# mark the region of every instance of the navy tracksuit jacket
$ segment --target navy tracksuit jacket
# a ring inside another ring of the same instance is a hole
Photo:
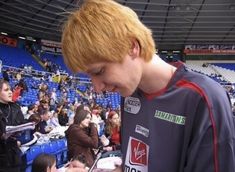
[[[137,90],[132,96],[123,99],[122,105],[122,142],[123,164],[124,171],[129,172],[141,171],[142,172],[235,172],[235,118],[232,113],[230,101],[226,91],[216,82],[206,76],[190,71],[181,63],[166,87],[162,90],[156,93],[150,95],[144,94],[141,90]]]

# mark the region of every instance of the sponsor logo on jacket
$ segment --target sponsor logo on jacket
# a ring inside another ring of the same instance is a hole
[[[145,143],[140,140],[136,139],[137,138],[130,137],[129,139],[127,151],[125,163],[125,171],[142,171],[147,172],[148,170],[148,162],[149,150],[149,146]]]
[[[141,107],[141,103],[139,99],[134,97],[126,97],[124,103],[124,111],[129,112],[127,113],[137,114],[139,111]]]
[[[140,134],[146,137],[150,136],[149,135],[149,129],[146,128],[140,125],[136,125],[135,132]]]
[[[185,125],[186,117],[182,116],[169,113],[161,111],[156,110],[154,117],[156,117],[156,118],[164,120],[170,122],[181,125]]]

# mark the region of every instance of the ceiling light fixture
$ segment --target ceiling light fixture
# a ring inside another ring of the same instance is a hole
[[[20,36],[17,38],[22,39],[26,40],[25,39],[27,38]]]
[[[0,33],[3,35],[9,35],[7,33],[3,32]]]

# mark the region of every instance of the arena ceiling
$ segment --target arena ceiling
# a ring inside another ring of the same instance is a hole
[[[193,44],[235,44],[235,0],[118,0],[120,3],[130,7],[137,13],[142,22],[152,29],[155,40],[159,50],[182,50],[184,45]],[[0,32],[5,32],[19,36],[29,36],[35,38],[40,38],[50,40],[60,41],[62,25],[69,11],[79,7],[83,1],[71,0],[0,0]]]

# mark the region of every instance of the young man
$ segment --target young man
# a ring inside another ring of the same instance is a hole
[[[235,145],[234,140],[235,136],[234,117],[232,114],[229,98],[224,90],[219,84],[205,76],[190,71],[182,64],[177,64],[173,66],[166,63],[155,54],[155,47],[151,32],[148,28],[141,23],[134,11],[111,0],[87,0],[79,9],[70,15],[63,31],[62,42],[63,53],[65,62],[71,70],[75,72],[82,71],[86,73],[91,77],[94,87],[97,92],[108,91],[118,91],[124,98],[122,104],[122,137],[123,171],[161,172],[234,172],[235,166]]]

